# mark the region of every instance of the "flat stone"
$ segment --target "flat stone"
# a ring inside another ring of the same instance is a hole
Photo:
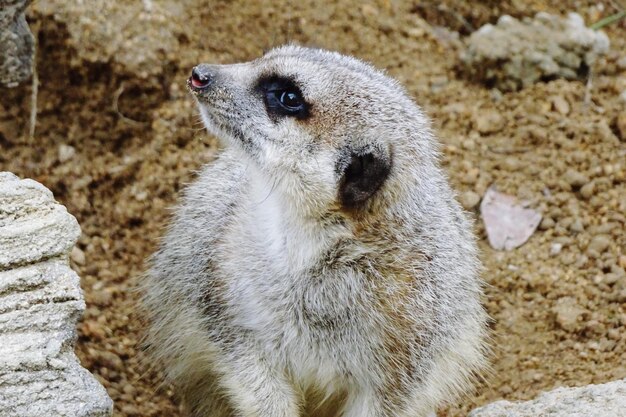
[[[626,413],[626,379],[603,384],[591,385],[575,388],[560,388],[541,394],[534,400],[523,402],[498,401],[470,412],[469,417],[596,417],[624,417]]]
[[[532,235],[541,221],[542,217],[540,213],[530,208],[527,208],[517,202],[516,198],[499,192],[490,187],[483,198],[480,208],[490,244],[494,249],[508,251],[518,247],[525,243]]]
[[[64,207],[54,201],[52,193],[42,185],[32,180],[21,180],[13,174],[0,172],[0,415],[4,417],[94,416],[105,417],[112,414],[112,403],[105,390],[89,372],[81,366],[73,350],[77,323],[85,308],[78,275],[68,266],[68,254],[81,232],[76,220]]]

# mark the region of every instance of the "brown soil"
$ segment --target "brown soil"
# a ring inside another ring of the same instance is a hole
[[[462,0],[417,3],[382,0],[364,4],[354,0],[322,7],[317,2],[188,0],[179,3],[185,24],[177,28],[178,51],[165,51],[164,66],[153,75],[136,76],[110,60],[86,60],[68,44],[68,27],[61,18],[52,20],[41,11],[31,11],[30,22],[39,26],[39,89],[37,134],[33,141],[27,139],[30,87],[0,91],[0,168],[43,182],[78,219],[84,231],[71,262],[81,276],[88,308],[81,324],[77,350],[83,364],[98,376],[115,402],[115,416],[180,416],[172,390],[161,383],[160,374],[143,363],[139,343],[142,326],[133,288],[159,238],[181,188],[194,178],[194,171],[216,154],[215,140],[202,131],[192,99],[185,92],[184,81],[192,65],[199,62],[234,62],[258,57],[266,48],[289,41],[339,50],[370,61],[401,81],[432,117],[443,143],[444,163],[456,188],[469,205],[469,191],[482,195],[489,184],[528,201],[545,215],[540,229],[524,246],[511,252],[495,252],[487,246],[481,221],[477,222],[485,267],[484,276],[489,285],[486,305],[493,319],[493,368],[477,391],[459,404],[440,411],[439,416],[462,416],[472,407],[498,399],[527,399],[554,387],[598,383],[626,377],[626,150],[625,103],[618,97],[626,88],[624,23],[607,28],[613,52],[595,66],[590,101],[585,105],[585,83],[557,80],[505,95],[461,79],[455,70],[459,43],[447,28],[460,31],[462,36],[503,13],[526,17],[542,10],[560,14],[575,10],[593,22],[613,11],[607,2],[604,12],[586,1],[473,2]]]

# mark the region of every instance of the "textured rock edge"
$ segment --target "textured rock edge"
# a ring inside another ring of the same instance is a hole
[[[0,84],[9,87],[15,87],[22,81],[28,78],[31,74],[34,55],[34,40],[27,23],[24,15],[24,11],[30,2],[30,0],[0,0]]]
[[[77,334],[76,325],[85,308],[77,274],[69,268],[68,254],[80,235],[80,229],[76,219],[54,200],[51,191],[33,180],[21,180],[13,174],[0,172],[0,415],[8,417],[65,416],[105,417],[112,415],[112,402],[103,387],[86,369],[82,368],[73,350]]]
[[[497,401],[470,412],[469,417],[534,417],[538,416],[547,417],[626,417],[626,379],[601,384],[572,388],[559,388],[541,394],[531,401],[521,402]]]

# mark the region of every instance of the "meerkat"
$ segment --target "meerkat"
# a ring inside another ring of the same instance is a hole
[[[395,81],[362,61],[333,52],[290,45],[274,49],[255,61],[231,65],[197,65],[187,83],[196,99],[204,125],[225,145],[218,158],[202,169],[197,180],[187,188],[159,249],[153,257],[144,287],[149,323],[147,334],[150,356],[164,367],[166,377],[175,384],[190,417],[275,417],[324,416],[365,417],[423,417],[466,390],[485,362],[486,315],[481,304],[482,288],[472,225],[458,203],[438,162],[438,146],[427,117]]]

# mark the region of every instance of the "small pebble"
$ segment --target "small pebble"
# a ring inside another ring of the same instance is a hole
[[[478,113],[474,118],[474,126],[477,131],[482,134],[488,134],[495,133],[503,129],[505,124],[505,120],[499,112],[491,110],[492,111],[483,111]]]
[[[539,382],[544,379],[544,375],[543,373],[537,372],[532,375],[532,380],[535,382]]]
[[[554,256],[558,255],[561,251],[563,247],[564,246],[560,243],[553,243],[551,244],[550,253],[553,257]]]
[[[552,228],[555,226],[555,222],[551,217],[545,216],[547,217],[544,217],[539,227],[542,230],[547,230]]]
[[[561,257],[561,263],[566,266],[567,266],[571,265],[575,263],[577,259],[573,253],[569,253],[565,252]]]
[[[125,404],[121,406],[121,411],[124,415],[129,416],[138,416],[142,414],[136,406],[131,404]]]
[[[502,168],[503,168],[508,171],[514,172],[520,169],[521,167],[521,162],[518,157],[510,156],[506,158],[501,162]]]
[[[552,106],[556,111],[562,115],[566,115],[569,114],[570,110],[570,106],[567,100],[562,96],[556,96],[552,98]]]
[[[589,182],[589,178],[585,175],[573,169],[568,169],[565,173],[563,177],[568,184],[573,187],[581,187]]]
[[[101,307],[107,307],[111,305],[113,300],[113,298],[111,292],[106,290],[101,290],[99,291],[93,291],[91,297],[94,304]]]
[[[499,89],[495,88],[493,89],[491,89],[489,93],[491,98],[494,102],[498,102],[502,101],[503,97],[504,97],[502,92]]]
[[[619,281],[621,277],[620,276],[619,274],[615,273],[608,273],[604,275],[604,277],[603,282],[610,286],[613,285]]]
[[[602,334],[605,332],[605,328],[603,324],[596,320],[591,320],[586,323],[585,329],[589,331],[596,334]]]
[[[579,326],[579,320],[586,311],[578,303],[574,297],[563,297],[557,301],[555,306],[552,309],[557,325],[566,331],[571,332],[575,331]]]
[[[373,6],[369,4],[363,4],[361,8],[361,12],[366,16],[378,16],[379,14],[378,10]]]
[[[580,192],[581,196],[585,199],[588,199],[592,197],[594,193],[595,189],[595,182],[591,181],[581,187]]]
[[[74,147],[68,145],[62,144],[61,144],[58,149],[58,157],[60,162],[63,163],[68,161],[72,159],[74,156],[76,152]]]
[[[135,396],[137,392],[136,388],[132,385],[128,383],[123,386],[123,392],[130,395],[134,397]]]
[[[621,333],[618,329],[613,328],[608,330],[607,335],[610,339],[615,340],[619,340],[622,338],[622,334]]]
[[[576,218],[569,227],[570,231],[577,233],[580,233],[584,231],[584,227],[581,219],[580,218]]]
[[[480,196],[476,193],[472,191],[466,191],[460,195],[459,199],[462,206],[467,210],[471,210],[475,209],[478,205],[480,201]]]
[[[86,261],[85,253],[78,246],[74,246],[70,254],[70,257],[72,261],[79,265],[84,265]]]
[[[88,338],[95,341],[103,341],[106,337],[106,332],[104,328],[98,323],[94,321],[84,321],[81,327],[82,334]]]
[[[476,168],[472,168],[463,174],[460,179],[463,184],[471,185],[476,183],[477,182],[480,171]]]
[[[600,234],[593,237],[587,247],[587,253],[592,256],[598,256],[608,249],[611,243],[611,239],[609,235]]]
[[[461,143],[461,147],[466,150],[474,150],[476,147],[476,143],[473,139],[469,138],[467,139],[466,139]]]
[[[121,358],[116,354],[112,352],[106,351],[98,351],[97,356],[98,362],[107,369],[112,370],[122,370],[123,366],[123,362]]]

